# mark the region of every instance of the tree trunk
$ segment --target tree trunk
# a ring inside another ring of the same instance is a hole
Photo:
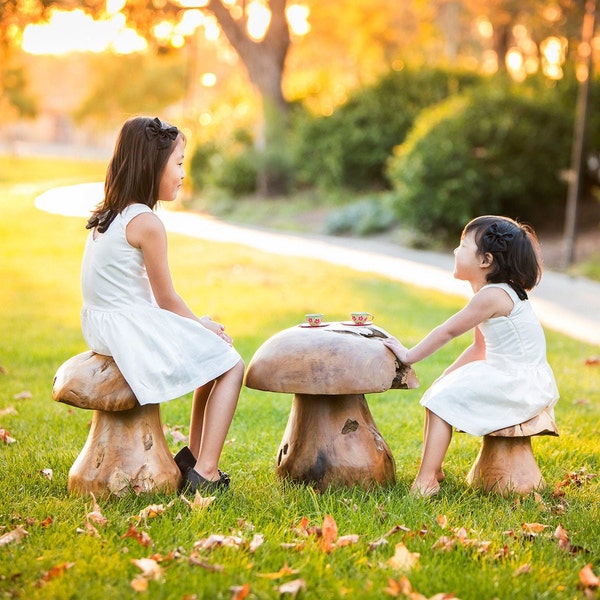
[[[257,141],[257,146],[262,158],[259,169],[258,184],[258,192],[266,196],[275,196],[287,192],[287,181],[285,163],[285,143],[288,127],[288,104],[283,95],[282,81],[286,57],[290,44],[289,29],[285,12],[287,0],[270,0],[269,5],[271,13],[271,22],[264,38],[260,41],[251,40],[247,32],[245,19],[235,20],[221,0],[210,0],[205,9],[213,13],[226,37],[241,59],[245,66],[251,81],[261,96],[263,108],[263,127]]]

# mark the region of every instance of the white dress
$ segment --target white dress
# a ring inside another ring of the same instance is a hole
[[[547,406],[552,413],[559,396],[554,376],[546,357],[546,344],[543,330],[528,300],[521,300],[508,284],[489,284],[485,287],[498,287],[506,291],[515,305],[509,316],[496,317],[483,322],[479,327],[485,339],[486,358],[463,365],[435,382],[422,397],[421,404],[457,429],[479,436],[485,435],[496,430],[521,423],[535,416]]]
[[[137,203],[129,206],[118,215],[105,233],[94,236],[92,231],[88,236],[82,263],[82,278],[83,306],[81,312],[82,331],[87,344],[96,353],[112,356],[141,405],[158,403],[180,397],[231,369],[240,359],[239,354],[223,340],[198,322],[157,307],[147,275],[141,250],[131,246],[126,240],[126,225],[135,217],[144,212],[152,212],[148,206]]]

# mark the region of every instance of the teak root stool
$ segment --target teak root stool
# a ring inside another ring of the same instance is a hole
[[[112,495],[123,496],[132,491],[136,493],[155,491],[177,491],[181,474],[171,455],[164,436],[160,415],[160,405],[155,404],[140,406],[131,389],[116,366],[112,358],[88,351],[74,356],[60,366],[55,376],[52,395],[54,400],[80,408],[93,410],[92,422],[86,443],[69,471],[68,490],[79,495],[86,495],[92,492],[98,497]]]
[[[277,454],[276,473],[279,478],[312,485],[320,492],[331,486],[346,486],[359,485],[366,488],[375,483],[384,485],[395,483],[395,463],[390,449],[377,428],[365,398],[364,393],[383,392],[390,388],[405,389],[419,386],[413,369],[397,362],[392,352],[381,343],[381,338],[390,337],[383,329],[372,326],[348,326],[338,323],[330,323],[321,327],[293,327],[280,332],[265,342],[255,353],[247,369],[245,385],[254,389],[294,394],[288,422]]]
[[[484,436],[479,453],[467,477],[467,482],[474,487],[489,492],[495,492],[503,496],[513,493],[526,495],[535,490],[545,489],[545,482],[534,456],[530,437],[538,435],[559,435],[554,419],[552,410],[544,409],[536,416],[521,424],[501,429]]]

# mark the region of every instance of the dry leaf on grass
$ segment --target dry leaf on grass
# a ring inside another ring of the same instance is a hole
[[[141,545],[147,547],[151,545],[152,541],[148,533],[142,530],[139,530],[132,524],[124,535],[121,536],[121,539],[132,538],[137,541]]]
[[[333,549],[334,543],[337,538],[338,531],[336,522],[331,515],[325,515],[322,527],[322,534],[321,547],[324,552],[329,552]]]
[[[164,570],[154,558],[141,558],[139,559],[131,559],[132,564],[139,568],[143,572],[137,577],[141,577],[147,580],[161,581],[164,575]]]
[[[0,417],[2,417],[12,415],[17,415],[18,413],[16,409],[12,406],[9,406],[3,409],[0,409]]]
[[[262,574],[258,574],[257,576],[260,577],[273,580],[292,575],[298,574],[299,570],[295,569],[291,569],[287,564],[285,564],[278,572]]]
[[[593,572],[591,564],[588,564],[580,570],[579,575],[580,584],[587,588],[597,588],[600,584],[600,579]]]
[[[390,566],[396,570],[407,571],[412,569],[414,565],[419,561],[420,554],[411,552],[402,542],[396,543],[394,555],[387,561]]]
[[[250,586],[247,581],[244,585],[240,586],[230,586],[229,590],[231,594],[230,600],[243,600],[247,597],[250,592]]]
[[[108,519],[102,515],[100,507],[96,500],[96,498],[92,491],[90,494],[93,500],[93,510],[87,514],[86,518],[88,522],[90,521],[98,525],[102,526],[107,525]]]
[[[32,399],[33,397],[31,392],[27,390],[25,390],[21,392],[15,395],[14,394],[14,399],[21,400],[25,400]]]
[[[27,531],[21,526],[17,526],[14,530],[4,533],[0,538],[0,547],[7,545],[11,543],[19,543],[25,536],[29,535]]]
[[[65,572],[67,570],[73,567],[75,563],[73,562],[66,562],[59,565],[56,565],[43,575],[41,579],[42,582],[47,582],[58,577],[61,577]]]
[[[192,510],[202,510],[206,508],[216,500],[216,496],[204,497],[197,490],[194,497],[193,501],[189,501],[184,495],[180,495],[180,499]]]
[[[591,355],[585,359],[584,364],[587,366],[595,366],[600,364],[600,356],[596,355]]]
[[[16,442],[17,440],[10,435],[9,431],[6,430],[2,428],[0,428],[0,441],[1,441],[7,444],[11,444]]]
[[[306,590],[306,585],[304,579],[296,579],[278,586],[276,589],[280,594],[288,594],[295,598],[298,593],[302,590]]]
[[[49,480],[52,480],[53,476],[53,470],[50,468],[45,468],[40,471],[40,474]]]

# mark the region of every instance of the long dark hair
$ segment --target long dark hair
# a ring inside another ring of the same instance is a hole
[[[486,215],[475,218],[466,225],[463,231],[462,237],[472,232],[480,255],[491,254],[493,258],[491,269],[487,274],[487,282],[492,283],[507,283],[514,289],[522,300],[527,298],[526,290],[531,290],[539,283],[542,273],[542,260],[539,242],[532,227],[503,216]]]
[[[163,171],[178,138],[185,139],[179,129],[156,118],[137,116],[126,121],[120,131],[115,145],[115,149],[107,170],[104,188],[104,199],[96,208],[86,224],[87,229],[97,228],[101,233],[106,231],[116,216],[130,203],[142,203],[153,209],[157,205],[160,179]]]

